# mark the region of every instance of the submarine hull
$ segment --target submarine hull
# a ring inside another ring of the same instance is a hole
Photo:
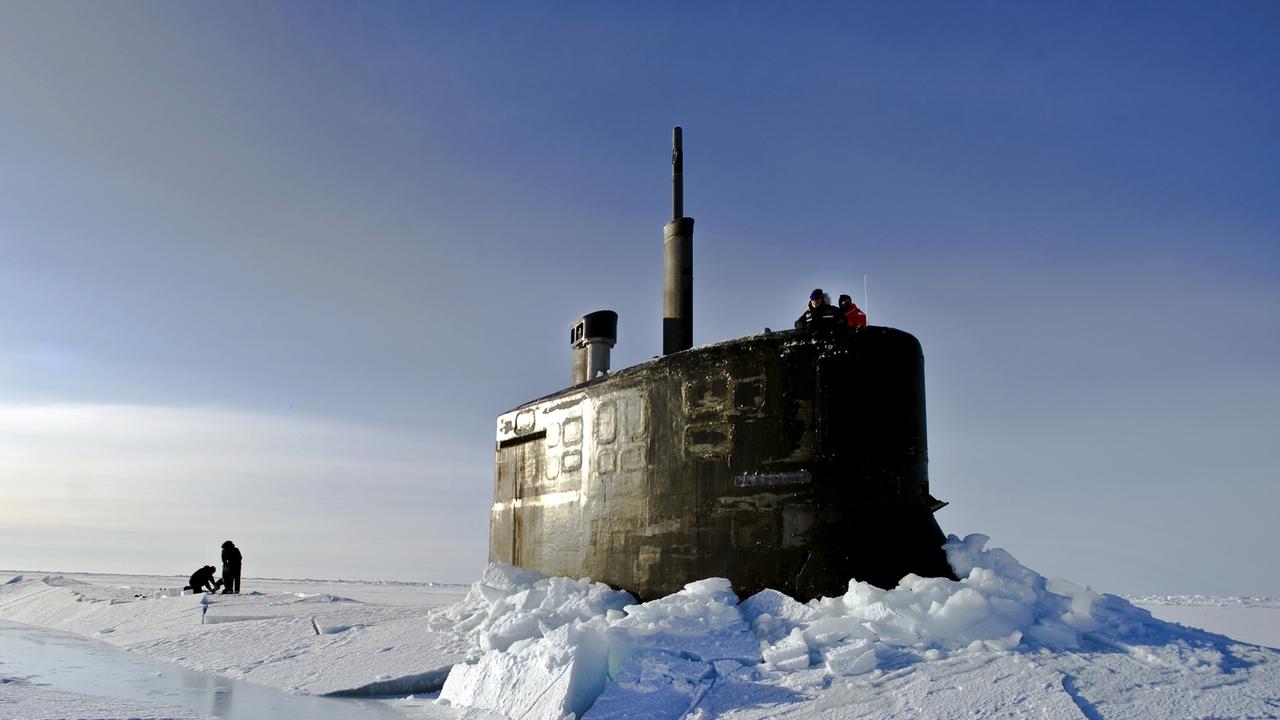
[[[650,600],[679,590],[688,582],[707,577],[728,577],[741,597],[771,587],[800,599],[844,593],[851,578],[890,588],[904,575],[952,576],[942,549],[944,537],[932,515],[939,505],[928,488],[923,358],[919,342],[910,334],[890,328],[870,327],[864,329],[773,333],[678,352],[561,391],[501,414],[497,423],[497,463],[490,535],[490,559],[555,575],[593,578]]]

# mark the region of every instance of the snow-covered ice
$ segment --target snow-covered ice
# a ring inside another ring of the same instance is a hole
[[[158,703],[141,703],[94,695],[53,690],[39,684],[0,676],[0,718],[19,720],[62,720],[68,718],[127,718],[141,720],[204,720],[208,717],[176,706]]]
[[[294,693],[313,694],[386,694],[438,688],[451,666],[473,649],[467,638],[454,632],[454,621],[437,607],[457,600],[467,588],[459,586],[398,586],[393,589],[370,585],[367,594],[392,600],[375,604],[345,598],[362,590],[358,583],[338,594],[302,581],[287,584],[294,591],[256,592],[239,595],[180,595],[178,591],[164,588],[183,587],[181,578],[155,578],[145,587],[134,580],[123,587],[105,585],[75,577],[27,575],[21,582],[0,586],[0,617],[17,622],[54,628],[106,641],[153,658],[173,662],[189,669],[213,672]]]
[[[92,636],[145,655],[296,693],[325,694],[418,694],[395,707],[420,717],[601,718],[946,718],[979,717],[1120,718],[1187,717],[1239,718],[1280,717],[1280,651],[1158,619],[1128,600],[1036,573],[980,535],[949,539],[945,549],[960,581],[909,576],[887,591],[852,580],[844,594],[802,603],[772,589],[739,599],[723,579],[695,581],[673,595],[646,603],[588,579],[551,578],[509,566],[491,565],[471,588],[402,585],[389,588],[352,583],[259,585],[258,596],[179,596],[156,589],[155,578],[120,589],[94,578],[28,575],[0,586],[0,617]],[[1258,613],[1249,639],[1273,635],[1280,622],[1280,603],[1255,598],[1246,607]],[[1141,599],[1161,608],[1238,608],[1241,603],[1197,604],[1166,597]]]
[[[503,711],[514,717],[555,718],[589,707],[584,717],[677,717],[701,713],[708,716],[939,717],[1026,713],[1054,717],[1153,717],[1176,713],[1225,717],[1269,716],[1280,704],[1275,652],[1160,621],[1123,599],[1038,575],[1002,549],[986,549],[987,537],[973,534],[963,540],[952,537],[945,548],[960,581],[909,576],[889,591],[853,581],[844,595],[802,603],[769,589],[739,603],[724,580],[703,580],[669,597],[575,622],[578,632],[564,627],[505,651],[493,648],[479,659],[454,669],[441,695],[441,701]],[[540,678],[586,678],[579,684],[541,680],[514,697],[509,690],[528,681],[533,667]],[[1257,696],[1222,691],[1222,686],[1257,683]],[[608,675],[597,700],[588,697],[600,684],[601,658],[607,658]]]
[[[1209,597],[1197,595],[1172,595],[1168,596],[1138,596],[1126,598],[1133,604],[1149,611],[1159,619],[1190,626],[1203,628],[1235,638],[1247,639],[1251,642],[1273,648],[1280,648],[1280,599],[1252,597]]]

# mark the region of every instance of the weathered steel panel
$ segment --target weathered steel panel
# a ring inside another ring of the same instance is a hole
[[[922,354],[916,338],[894,329],[873,327],[855,331],[769,334],[674,353],[523,405],[500,416],[490,557],[556,575],[589,576],[648,598],[673,592],[692,580],[713,576],[729,577],[740,594],[771,586],[800,598],[843,592],[850,577],[890,586],[906,573],[949,575],[928,491]]]

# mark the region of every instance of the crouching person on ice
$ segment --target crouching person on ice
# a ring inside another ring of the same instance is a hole
[[[190,576],[188,585],[183,588],[184,591],[190,590],[194,593],[212,592],[216,592],[222,584],[221,580],[214,580],[214,574],[217,569],[213,566],[203,566],[197,570]]]

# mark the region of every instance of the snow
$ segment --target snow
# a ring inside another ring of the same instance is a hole
[[[127,718],[141,720],[198,720],[209,717],[193,713],[180,707],[156,703],[141,703],[124,701],[106,697],[52,690],[38,684],[7,677],[0,677],[0,718],[10,718],[26,720],[62,720],[66,718]]]
[[[1252,643],[1280,649],[1280,599],[1249,597],[1216,597],[1177,595],[1173,596],[1144,596],[1127,598],[1135,605],[1149,611],[1158,619],[1204,629],[1234,638],[1248,639]]]
[[[258,595],[182,597],[157,588],[155,579],[138,578],[121,588],[117,579],[25,575],[0,585],[0,618],[69,630],[160,659],[300,694],[426,694],[439,690],[439,696],[396,701],[395,708],[418,717],[601,718],[874,718],[1047,717],[1051,718],[1276,717],[1280,711],[1280,651],[1160,619],[1126,599],[1037,574],[978,534],[949,538],[945,551],[960,581],[906,575],[895,588],[882,589],[851,580],[844,594],[802,602],[770,589],[741,600],[723,578],[695,581],[676,594],[645,603],[589,579],[551,578],[509,566],[491,565],[470,588],[402,585],[388,588],[351,583],[254,582]],[[1271,644],[1280,626],[1280,602],[1254,598],[1221,601],[1163,596],[1137,599],[1161,613],[1203,613],[1206,626],[1229,615],[1240,637]]]
[[[440,696],[442,702],[504,712],[513,717],[558,719],[570,714],[581,716],[602,692],[607,682],[608,647],[602,636],[602,623],[597,620],[564,625],[550,630],[537,643],[523,642],[507,651],[494,650],[487,653],[476,662],[455,667],[448,677]]]
[[[28,573],[21,582],[0,586],[0,618],[67,631],[101,640],[153,658],[173,662],[189,669],[213,672],[294,693],[319,695],[393,693],[438,689],[451,666],[477,650],[466,638],[458,635],[443,609],[467,591],[463,586],[353,586],[338,593],[330,592],[331,583],[279,582],[261,584],[262,592],[238,595],[179,595],[183,578],[130,578],[128,583],[102,584],[87,576],[38,576]],[[363,596],[383,599],[378,603],[340,599]]]

